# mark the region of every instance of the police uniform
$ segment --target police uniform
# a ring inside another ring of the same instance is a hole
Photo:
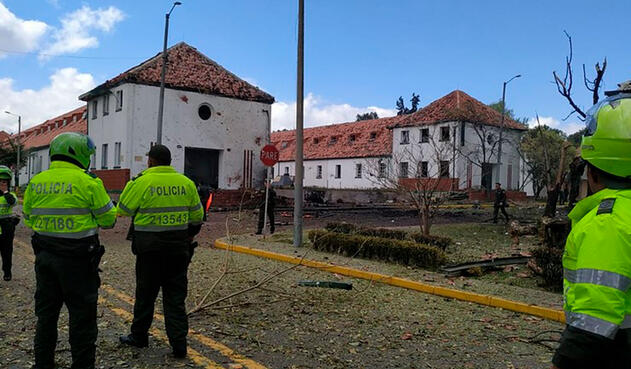
[[[572,223],[572,230],[567,239],[563,257],[564,279],[564,307],[567,325],[552,361],[556,367],[563,369],[597,368],[602,369],[631,368],[631,233],[628,228],[631,223],[631,133],[631,91],[607,92],[608,97],[589,110],[586,119],[587,127],[581,145],[581,157],[588,162],[590,185],[596,193],[578,202],[568,216]]]
[[[32,245],[36,256],[35,263],[36,282],[35,307],[37,322],[34,344],[35,368],[40,369],[54,368],[54,355],[57,342],[57,322],[62,304],[66,304],[69,314],[69,338],[73,362],[71,369],[94,368],[97,328],[96,318],[98,290],[100,283],[98,272],[98,264],[104,251],[98,240],[98,228],[112,228],[116,219],[115,209],[100,179],[82,169],[88,166],[90,154],[95,147],[86,135],[65,133],[56,137],[50,144],[51,162],[50,169],[38,174],[29,181],[24,197],[23,211],[26,225],[33,230]],[[84,151],[79,157],[83,163],[75,159],[76,153]]]
[[[2,267],[5,280],[10,280],[12,277],[12,261],[13,243],[15,228],[17,224],[18,218],[13,215],[13,208],[17,202],[17,197],[15,193],[10,192],[6,192],[0,198],[0,252],[2,259]]]
[[[495,190],[494,210],[493,217],[493,222],[497,224],[497,220],[500,209],[505,218],[506,222],[508,222],[509,217],[505,209],[506,205],[507,198],[505,190],[500,188]]]
[[[126,185],[118,204],[118,215],[133,217],[132,250],[136,256],[136,300],[134,306],[134,315],[130,335],[119,337],[122,343],[144,348],[148,343],[148,331],[152,323],[155,301],[161,287],[167,336],[176,356],[185,356],[187,344],[188,322],[185,306],[185,301],[187,294],[187,273],[192,251],[190,247],[193,237],[200,231],[203,214],[203,209],[194,183],[169,165],[161,165],[148,168]]]

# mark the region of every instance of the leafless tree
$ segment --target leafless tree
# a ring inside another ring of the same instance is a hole
[[[566,60],[565,73],[563,78],[560,78],[556,71],[553,71],[553,76],[558,92],[566,99],[573,110],[564,118],[566,119],[575,113],[579,115],[579,119],[584,120],[586,116],[586,114],[575,102],[572,96],[573,78],[573,71],[572,67],[573,55],[573,46],[571,37],[565,30],[564,32],[568,40],[569,48],[568,56],[566,56]],[[602,68],[600,63],[596,63],[595,66],[596,76],[591,81],[587,76],[585,65],[583,63],[583,78],[585,86],[588,90],[592,92],[592,103],[595,104],[599,101],[599,92],[604,74],[607,66],[607,59],[604,57],[602,64]]]
[[[367,167],[373,176],[369,177],[374,184],[382,188],[391,190],[404,196],[417,213],[419,218],[419,225],[423,235],[429,235],[435,214],[439,206],[447,200],[449,192],[455,179],[451,178],[449,168],[445,163],[449,163],[449,167],[455,165],[453,158],[453,146],[451,142],[437,142],[430,137],[428,142],[420,144],[410,144],[400,153],[393,153],[392,159],[367,160]]]

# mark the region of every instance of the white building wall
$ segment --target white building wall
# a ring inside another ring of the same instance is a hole
[[[450,161],[450,177],[459,178],[459,189],[466,189],[468,185],[468,172],[471,171],[471,188],[481,188],[482,174],[482,169],[479,164],[483,161],[483,156],[480,137],[471,123],[466,123],[464,131],[464,143],[461,138],[461,122],[447,122],[428,126],[397,128],[393,129],[393,156],[394,166],[403,161],[409,162],[410,174],[415,174],[417,162],[428,161],[430,167],[429,172],[429,177],[436,177],[438,173],[438,160]],[[522,182],[521,161],[516,145],[519,141],[521,131],[507,129],[503,133],[504,142],[502,146],[502,165],[497,165],[497,146],[492,150],[493,144],[486,143],[487,150],[485,156],[488,163],[494,164],[492,181],[501,183],[504,188],[518,190]],[[492,135],[495,142],[499,137],[500,131],[499,127],[485,126],[485,136]],[[450,132],[450,140],[446,142],[440,142],[441,127],[448,127]],[[421,129],[429,129],[429,142],[421,143]],[[408,131],[409,143],[402,143],[402,131]],[[470,170],[468,157],[472,160]],[[511,176],[508,175],[509,165],[511,169]]]
[[[19,174],[19,183],[21,186],[27,184],[34,175],[42,171],[49,169],[50,165],[49,154],[48,146],[28,151],[27,153],[23,153],[23,155],[26,155],[26,162],[24,166],[20,169]]]
[[[373,158],[328,159],[320,160],[304,160],[304,180],[303,185],[306,187],[315,187],[337,189],[370,189],[384,187],[378,178],[378,164],[379,160],[388,160],[388,158]],[[287,171],[292,178],[295,176],[295,162],[279,162],[274,167],[274,177],[283,176]],[[341,174],[340,178],[336,178],[336,166],[340,164]],[[357,164],[362,166],[361,177],[357,179]],[[317,178],[317,174],[318,166],[322,166],[322,174],[321,178]]]
[[[171,150],[173,160],[172,165],[180,172],[184,172],[184,155],[186,147],[201,148],[219,150],[219,189],[237,189],[243,184],[244,150],[252,150],[253,186],[261,187],[265,175],[264,167],[258,158],[260,150],[268,140],[271,105],[262,103],[246,101],[185,91],[166,89],[165,96],[162,143]],[[92,115],[92,101],[88,102],[89,117],[88,132],[97,145],[96,169],[102,169],[102,144],[108,144],[108,170],[113,167],[115,142],[121,142],[121,168],[130,168],[131,177],[146,169],[146,154],[149,150],[152,142],[156,142],[159,87],[134,84],[122,84],[111,91],[123,90],[123,108],[120,112],[115,111],[115,95],[110,94],[110,104],[109,115],[102,116],[102,96],[98,97],[99,105],[96,120]],[[212,114],[209,120],[202,120],[197,113],[201,104],[210,104]]]

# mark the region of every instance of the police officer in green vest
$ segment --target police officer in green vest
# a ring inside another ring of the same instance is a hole
[[[188,325],[185,303],[187,292],[187,272],[192,253],[192,239],[200,231],[203,217],[203,209],[194,183],[171,167],[171,155],[169,149],[162,145],[154,145],[148,153],[148,168],[128,183],[120,197],[118,205],[118,215],[133,216],[132,250],[136,256],[136,300],[134,306],[134,316],[129,335],[120,337],[120,343],[138,347],[148,347],[148,332],[152,322],[156,297],[161,287],[162,292],[166,331],[175,358],[186,357]]]
[[[588,112],[587,129],[581,145],[581,156],[587,163],[587,178],[591,195],[579,202],[569,214],[572,224],[572,230],[567,240],[563,257],[564,277],[564,307],[567,325],[553,359],[553,368],[567,369],[588,368],[631,368],[631,89],[607,92],[608,97],[596,105]]]
[[[9,192],[9,188],[12,177],[12,171],[4,165],[0,165],[0,195],[0,221],[0,254],[2,259],[3,279],[9,282],[12,278],[12,261],[13,243],[15,227],[20,220],[13,215],[13,208],[17,201],[17,197],[15,193]]]
[[[113,228],[116,218],[116,211],[100,179],[86,170],[89,165],[91,155],[95,153],[95,145],[87,135],[67,132],[57,136],[50,142],[49,151],[51,163],[49,169],[34,176],[30,181],[24,195],[23,212],[26,225],[33,230],[32,243],[35,254],[35,271],[36,277],[35,310],[37,321],[34,348],[36,369],[51,369],[55,367],[54,356],[57,339],[57,325],[61,306],[65,304],[69,313],[69,339],[73,361],[71,369],[93,369],[95,364],[95,343],[97,336],[97,301],[99,284],[98,265],[105,248],[99,243],[98,228]]]

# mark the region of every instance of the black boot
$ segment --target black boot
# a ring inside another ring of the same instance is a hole
[[[141,348],[147,347],[148,345],[148,338],[140,339],[136,337],[131,334],[124,336],[120,336],[119,339],[120,343],[127,345],[136,347]]]
[[[5,273],[3,278],[5,282],[6,281],[10,281],[12,279],[12,275],[11,272],[7,272],[9,273]]]

